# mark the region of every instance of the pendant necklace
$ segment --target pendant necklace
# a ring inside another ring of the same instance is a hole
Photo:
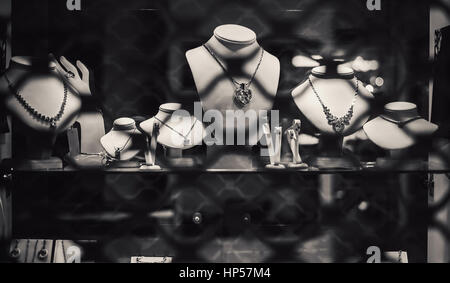
[[[260,48],[261,52],[260,58],[255,70],[250,80],[246,83],[241,83],[236,81],[229,73],[225,66],[221,62],[215,54],[207,45],[203,45],[204,47],[211,55],[220,66],[228,77],[235,86],[235,92],[234,90],[233,100],[235,104],[239,107],[244,107],[250,103],[252,99],[253,95],[250,87],[254,80],[254,79],[263,59],[264,53],[264,49]]]
[[[191,133],[195,126],[197,122],[197,120],[193,123],[189,131],[186,135],[184,135],[169,125],[167,124],[163,121],[155,116],[154,118],[162,124],[177,134],[181,136],[184,140],[183,144],[185,145],[183,146],[189,146],[191,143],[189,139],[188,138],[189,134]]]
[[[379,116],[386,121],[390,122],[397,125],[399,128],[403,128],[408,124],[417,120],[421,119],[423,118],[419,116],[413,117],[405,121],[398,121],[394,119],[392,119],[383,115]]]
[[[52,129],[56,128],[56,124],[61,118],[64,113],[67,100],[67,85],[63,79],[64,91],[63,100],[61,104],[60,108],[58,112],[55,116],[51,117],[40,113],[26,101],[26,100],[20,93],[12,84],[6,74],[4,74],[4,77],[12,94],[15,96],[18,101],[27,112],[39,121],[43,123],[49,124]]]
[[[323,109],[323,111],[329,124],[337,134],[342,135],[344,131],[346,126],[350,125],[350,122],[353,117],[354,106],[357,98],[359,94],[359,80],[355,77],[356,82],[355,93],[351,106],[347,112],[343,117],[338,117],[332,114],[330,110],[324,103],[320,97],[312,82],[310,77],[308,77],[309,83],[313,91],[320,103]]]
[[[121,155],[122,152],[124,151],[131,140],[133,135],[135,134],[137,129],[135,127],[132,133],[131,133],[125,143],[122,147],[114,147],[114,152],[115,156],[114,157],[115,159],[120,161]]]

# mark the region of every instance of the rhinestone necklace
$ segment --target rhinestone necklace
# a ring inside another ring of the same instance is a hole
[[[58,112],[55,116],[51,117],[40,113],[26,101],[26,100],[20,93],[12,84],[6,74],[4,74],[4,77],[7,82],[8,87],[11,92],[26,111],[30,113],[36,119],[43,123],[49,124],[51,129],[56,128],[56,124],[61,118],[64,113],[67,100],[67,85],[63,79],[64,91],[64,95],[62,103]]]
[[[324,103],[320,97],[312,82],[310,77],[308,77],[309,83],[312,89],[319,101],[322,107],[327,120],[329,125],[333,127],[333,129],[337,134],[342,135],[344,131],[346,126],[350,125],[350,122],[353,117],[354,106],[356,102],[357,98],[359,94],[359,80],[355,77],[356,82],[355,93],[351,106],[346,114],[342,117],[338,117],[332,114],[330,110]]]
[[[240,107],[244,107],[251,102],[253,96],[250,87],[254,80],[254,79],[263,59],[264,53],[264,49],[260,48],[261,52],[260,58],[256,68],[250,80],[246,83],[241,83],[236,81],[229,73],[226,67],[222,63],[211,49],[204,44],[204,47],[211,55],[220,66],[231,81],[236,86],[234,93],[233,100],[236,105]]]
[[[186,135],[184,135],[169,125],[167,124],[163,121],[155,116],[154,118],[164,125],[165,126],[177,134],[181,136],[184,140],[184,144],[185,146],[189,146],[190,144],[190,140],[187,138],[194,128],[197,122],[197,120],[193,123],[189,131]]]

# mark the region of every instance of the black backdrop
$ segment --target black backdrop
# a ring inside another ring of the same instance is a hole
[[[292,66],[292,58],[296,55],[322,54],[328,51],[343,50],[349,60],[361,55],[367,60],[379,60],[380,70],[360,74],[361,79],[367,84],[372,76],[382,76],[385,80],[384,86],[375,90],[381,106],[386,101],[407,100],[417,103],[424,116],[428,113],[428,55],[429,11],[427,1],[382,1],[382,11],[368,11],[365,0],[326,1],[296,0],[251,0],[245,1],[223,0],[136,0],[122,1],[100,0],[81,0],[82,11],[67,11],[65,0],[13,0],[13,32],[12,47],[14,55],[41,55],[51,52],[57,55],[64,55],[71,60],[80,59],[90,67],[95,75],[95,92],[101,102],[107,126],[118,116],[153,115],[161,103],[169,101],[190,102],[198,99],[184,54],[186,50],[198,46],[210,37],[215,26],[226,23],[235,23],[247,26],[255,31],[262,46],[280,59],[282,68],[277,107],[282,110],[281,115],[296,116],[296,109],[287,93],[302,81],[308,69]]]

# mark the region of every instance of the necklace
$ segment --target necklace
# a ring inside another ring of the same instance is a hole
[[[64,91],[64,96],[60,108],[58,112],[55,116],[51,117],[40,113],[26,101],[26,100],[20,93],[12,84],[5,73],[4,77],[7,82],[9,88],[23,108],[28,112],[35,118],[43,123],[49,124],[51,128],[56,128],[56,124],[61,118],[64,113],[67,100],[67,85],[63,79]]]
[[[396,124],[399,128],[403,128],[408,124],[417,120],[422,119],[422,117],[418,116],[411,118],[405,121],[398,121],[390,118],[383,115],[380,116],[380,117],[385,120],[392,123]]]
[[[322,107],[327,120],[329,125],[333,127],[333,129],[337,134],[342,135],[344,131],[346,126],[350,125],[350,122],[353,117],[354,106],[357,98],[359,94],[359,80],[355,77],[356,82],[355,93],[351,106],[346,114],[342,117],[338,117],[332,114],[330,110],[324,103],[320,97],[312,82],[310,77],[308,77],[309,83],[312,89],[319,101]]]
[[[254,80],[254,79],[263,59],[264,53],[264,49],[260,48],[261,52],[260,58],[256,68],[250,80],[246,83],[241,83],[236,81],[229,73],[227,69],[221,62],[215,54],[210,48],[203,44],[204,47],[211,55],[220,66],[231,81],[235,86],[234,97],[233,95],[233,100],[236,105],[240,107],[244,107],[251,102],[253,96],[250,87]]]
[[[120,160],[121,151],[122,152],[123,152],[130,141],[132,137],[136,132],[136,128],[135,128],[132,133],[128,138],[125,143],[121,148],[119,147],[114,147],[115,150],[115,154],[114,158],[118,160]]]
[[[195,126],[197,122],[197,120],[193,123],[189,131],[186,135],[184,135],[166,123],[155,116],[155,119],[174,132],[179,135],[184,139],[184,146],[188,146],[191,144],[189,139],[187,138],[192,131]]]

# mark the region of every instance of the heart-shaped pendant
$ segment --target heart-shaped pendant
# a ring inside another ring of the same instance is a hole
[[[235,90],[234,97],[234,101],[236,105],[240,107],[244,107],[250,103],[252,99],[252,93],[250,89],[245,86],[247,85],[243,84],[240,84],[240,87]]]

